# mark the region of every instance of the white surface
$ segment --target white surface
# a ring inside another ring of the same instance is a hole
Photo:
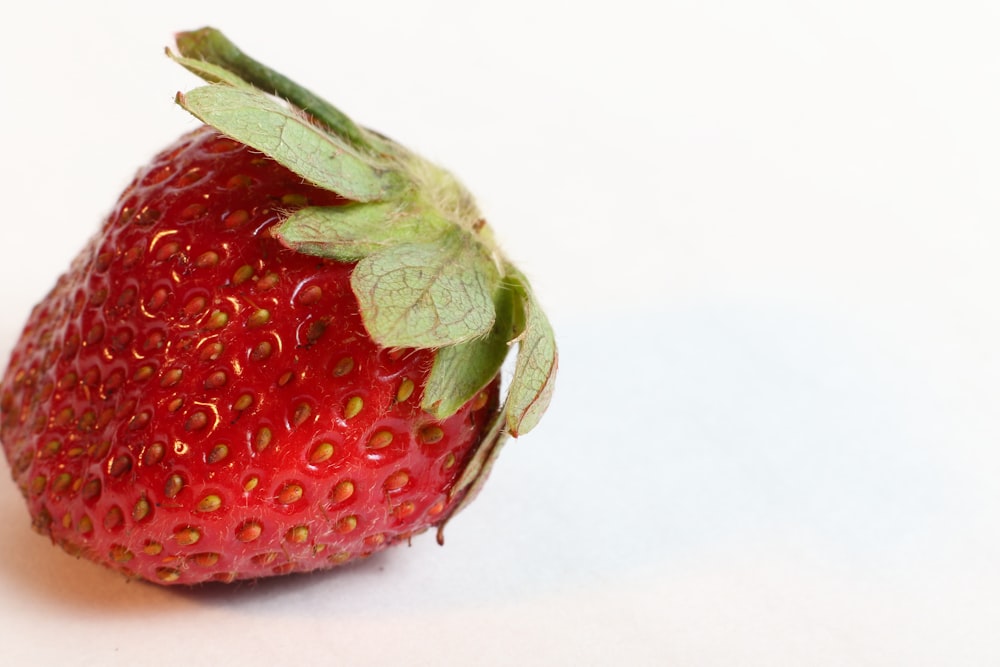
[[[0,142],[5,224],[0,232],[0,346],[6,356],[32,303],[45,292],[112,203],[133,170],[192,123],[170,100],[195,81],[159,54],[172,32],[213,23],[252,53],[326,95],[354,116],[454,168],[477,193],[510,253],[531,276],[558,328],[563,370],[552,409],[537,431],[508,447],[482,497],[451,525],[443,550],[428,536],[358,566],[320,575],[185,592],[132,583],[63,554],[32,533],[13,483],[0,482],[0,632],[5,664],[142,665],[1000,665],[1000,490],[1000,355],[997,252],[1000,247],[1000,10],[987,1],[699,2],[493,3],[315,3],[301,22],[272,10],[236,11],[226,3],[29,3],[0,28]]]

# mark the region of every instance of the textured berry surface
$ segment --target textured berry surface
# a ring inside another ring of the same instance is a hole
[[[98,234],[32,315],[14,351],[0,390],[0,435],[16,481],[27,499],[35,527],[66,549],[151,581],[177,583],[257,577],[336,565],[376,551],[442,521],[459,500],[448,495],[498,405],[496,381],[447,419],[437,421],[420,408],[420,394],[434,358],[429,350],[378,348],[365,332],[349,282],[351,265],[294,252],[270,237],[269,230],[283,216],[306,205],[329,206],[346,203],[336,194],[313,186],[270,159],[205,127],[181,139],[138,175]]]

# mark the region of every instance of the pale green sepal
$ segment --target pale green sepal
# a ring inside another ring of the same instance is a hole
[[[444,544],[444,530],[449,521],[476,498],[489,476],[491,470],[509,436],[504,427],[504,418],[505,412],[502,408],[493,418],[486,430],[482,439],[449,492],[449,501],[462,494],[461,499],[438,525],[437,540],[439,544]]]
[[[368,156],[362,157],[336,136],[326,133],[308,121],[304,116],[264,93],[253,89],[234,88],[228,85],[214,84],[194,89],[185,95],[178,95],[178,103],[195,116],[227,135],[262,152],[313,184],[332,191],[352,200],[365,202],[388,199],[400,192],[406,185],[403,176],[386,165],[382,169]]]
[[[537,302],[525,277],[513,267],[507,265],[508,277],[516,284],[523,311],[523,329],[520,333],[518,354],[506,401],[506,414],[507,430],[516,438],[535,427],[551,401],[558,364],[558,354],[553,331],[547,317]]]
[[[212,83],[220,83],[252,91],[255,87],[251,84],[232,72],[220,66],[201,60],[182,56],[175,54],[168,49],[167,54],[172,60],[207,82]]]
[[[404,201],[357,203],[342,206],[301,208],[273,229],[273,235],[286,245],[296,251],[342,262],[356,261],[387,247],[404,243],[420,243],[434,240],[453,228],[453,224],[436,215],[416,210]]]
[[[366,329],[374,340],[384,347],[438,348],[464,342],[488,333],[493,326],[495,313],[492,296],[500,281],[497,268],[481,246],[461,230],[454,228],[447,234],[434,242],[402,244],[390,247],[361,259],[352,273],[351,281]]]
[[[445,419],[453,414],[485,387],[498,373],[509,351],[512,333],[513,307],[513,293],[507,286],[501,286],[494,298],[496,313],[495,324],[487,335],[456,345],[441,348],[437,351],[433,365],[423,391],[422,408],[438,419]]]

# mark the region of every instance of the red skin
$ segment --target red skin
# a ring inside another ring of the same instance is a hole
[[[0,385],[0,438],[37,528],[66,549],[159,584],[250,578],[328,567],[372,553],[444,520],[459,499],[447,496],[498,404],[496,383],[441,423],[420,409],[420,393],[432,360],[430,351],[380,349],[365,333],[349,283],[350,266],[292,252],[267,235],[281,214],[303,205],[344,204],[337,195],[311,186],[271,160],[204,127],[182,138],[138,174],[99,233],[33,312]]]

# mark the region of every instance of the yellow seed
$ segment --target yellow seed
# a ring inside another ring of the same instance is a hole
[[[214,446],[207,456],[206,461],[207,463],[212,464],[217,463],[227,458],[229,452],[229,448],[225,443],[221,443]]]
[[[384,483],[384,488],[388,491],[396,491],[406,486],[410,478],[408,473],[404,470],[398,470],[389,476]]]
[[[149,502],[145,497],[141,497],[135,504],[132,511],[133,520],[137,522],[141,521],[148,516],[151,509],[151,506]]]
[[[354,492],[354,485],[352,481],[348,480],[343,480],[336,485],[330,495],[330,499],[335,503],[339,503],[344,501],[352,496]]]
[[[184,527],[175,532],[174,537],[178,544],[182,546],[189,546],[198,542],[201,538],[201,534],[198,529],[191,527]]]
[[[288,505],[299,501],[303,497],[304,491],[301,485],[294,483],[289,483],[282,488],[277,495],[277,499],[280,503]]]
[[[242,542],[250,542],[255,540],[262,534],[262,527],[260,523],[251,521],[244,524],[237,530],[237,539]]]
[[[159,555],[163,550],[163,545],[160,543],[152,540],[148,540],[143,547],[143,552],[149,555]]]
[[[324,462],[330,459],[334,453],[334,444],[327,442],[322,442],[315,446],[310,455],[310,462],[316,464]]]
[[[249,265],[243,265],[235,271],[232,281],[234,285],[239,285],[252,278],[254,271],[253,267]]]
[[[172,498],[178,495],[184,486],[184,480],[179,474],[173,474],[168,477],[164,487],[165,497]]]
[[[249,477],[244,484],[244,491],[249,492],[256,488],[259,482],[259,478],[255,476]]]
[[[441,441],[444,435],[444,431],[440,426],[434,425],[428,425],[420,428],[420,440],[426,444],[434,444]]]
[[[410,378],[404,378],[399,387],[396,398],[398,402],[405,402],[412,395],[415,388],[415,384]]]
[[[202,498],[199,502],[197,508],[199,512],[209,513],[214,512],[220,509],[222,505],[222,499],[217,495],[211,494]]]
[[[271,442],[273,434],[269,427],[264,426],[258,429],[254,437],[254,445],[257,451],[262,451],[268,447]]]
[[[271,313],[266,309],[261,308],[252,313],[247,322],[248,326],[252,328],[262,327],[270,321]]]
[[[337,531],[343,534],[349,533],[356,529],[358,521],[356,516],[347,516],[339,520],[336,525]]]
[[[346,419],[350,419],[358,415],[361,411],[363,409],[364,403],[363,399],[359,396],[352,396],[347,402],[345,406],[344,415]]]
[[[389,445],[393,440],[393,435],[390,431],[381,430],[372,435],[367,444],[370,449],[381,449]]]
[[[296,526],[288,530],[286,534],[286,540],[293,543],[303,543],[307,541],[309,536],[309,530],[307,526],[301,525],[300,526]]]
[[[180,576],[180,572],[176,569],[164,567],[161,567],[156,569],[156,575],[161,581],[168,582],[174,582],[178,580]]]
[[[241,395],[240,395],[234,403],[233,408],[238,411],[242,411],[248,408],[252,405],[253,401],[253,395],[246,393]]]

